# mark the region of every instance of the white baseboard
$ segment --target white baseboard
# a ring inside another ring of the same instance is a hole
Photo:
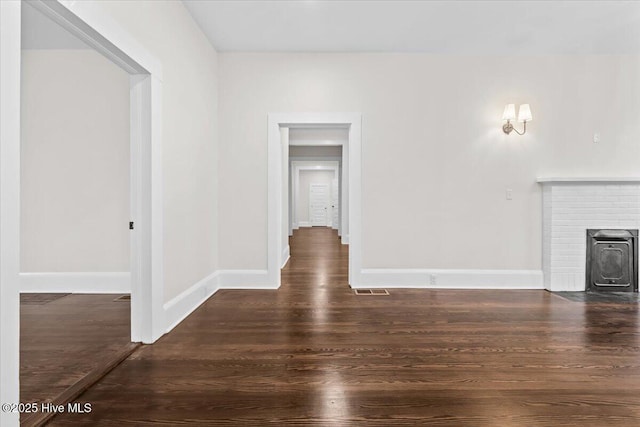
[[[277,289],[277,284],[270,279],[268,274],[268,270],[221,270],[219,273],[219,281],[221,289]]]
[[[347,234],[341,236],[341,243],[344,245],[348,245],[349,243],[349,235]]]
[[[281,257],[282,262],[281,265],[281,269],[285,267],[290,257],[290,246],[288,245],[283,249]]]
[[[169,332],[216,292],[219,288],[219,272],[215,272],[195,284],[168,302],[163,305],[165,316],[165,331]]]
[[[29,272],[20,273],[20,292],[25,293],[102,293],[125,294],[131,292],[131,281],[129,272],[41,272],[34,273]]]
[[[220,289],[276,289],[275,283],[270,283],[267,270],[219,270],[203,279],[170,301],[164,304],[166,332],[170,331],[194,311],[203,303]]]
[[[311,223],[307,221],[301,221],[296,224],[296,228],[305,227],[311,227]]]
[[[544,289],[542,271],[534,270],[468,270],[404,269],[364,269],[361,275],[361,284],[353,288],[425,288],[448,289]],[[267,270],[219,270],[200,281],[164,305],[166,332],[170,331],[188,316],[219,289],[277,289],[276,284],[271,282]],[[430,281],[433,275],[436,282]]]
[[[544,289],[542,270],[471,270],[461,269],[457,270],[451,269],[363,269],[361,275],[361,283],[353,288],[423,288],[446,289]]]

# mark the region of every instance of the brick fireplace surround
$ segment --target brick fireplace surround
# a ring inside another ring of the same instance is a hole
[[[544,282],[545,289],[553,291],[585,291],[586,245],[586,229],[640,229],[640,177],[638,178],[540,178],[536,181],[542,185],[543,237],[542,241]]]

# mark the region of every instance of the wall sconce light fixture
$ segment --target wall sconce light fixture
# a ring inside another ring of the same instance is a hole
[[[524,135],[526,132],[526,128],[527,122],[532,120],[532,116],[531,111],[529,104],[521,104],[519,108],[518,118],[518,122],[524,123],[524,128],[522,132],[520,132],[515,128],[511,122],[516,119],[515,106],[514,104],[507,104],[504,110],[502,119],[507,122],[503,126],[503,131],[505,134],[509,134],[513,131],[520,135]]]

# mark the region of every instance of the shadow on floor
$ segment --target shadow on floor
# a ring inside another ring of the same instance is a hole
[[[589,292],[552,292],[555,294],[569,301],[575,302],[598,303],[636,303],[640,302],[640,294],[635,292],[609,292],[605,293]]]

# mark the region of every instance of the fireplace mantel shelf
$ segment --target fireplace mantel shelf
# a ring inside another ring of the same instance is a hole
[[[626,182],[640,182],[640,177],[538,177],[537,182],[541,184],[568,183],[596,183],[601,182],[605,183]]]

